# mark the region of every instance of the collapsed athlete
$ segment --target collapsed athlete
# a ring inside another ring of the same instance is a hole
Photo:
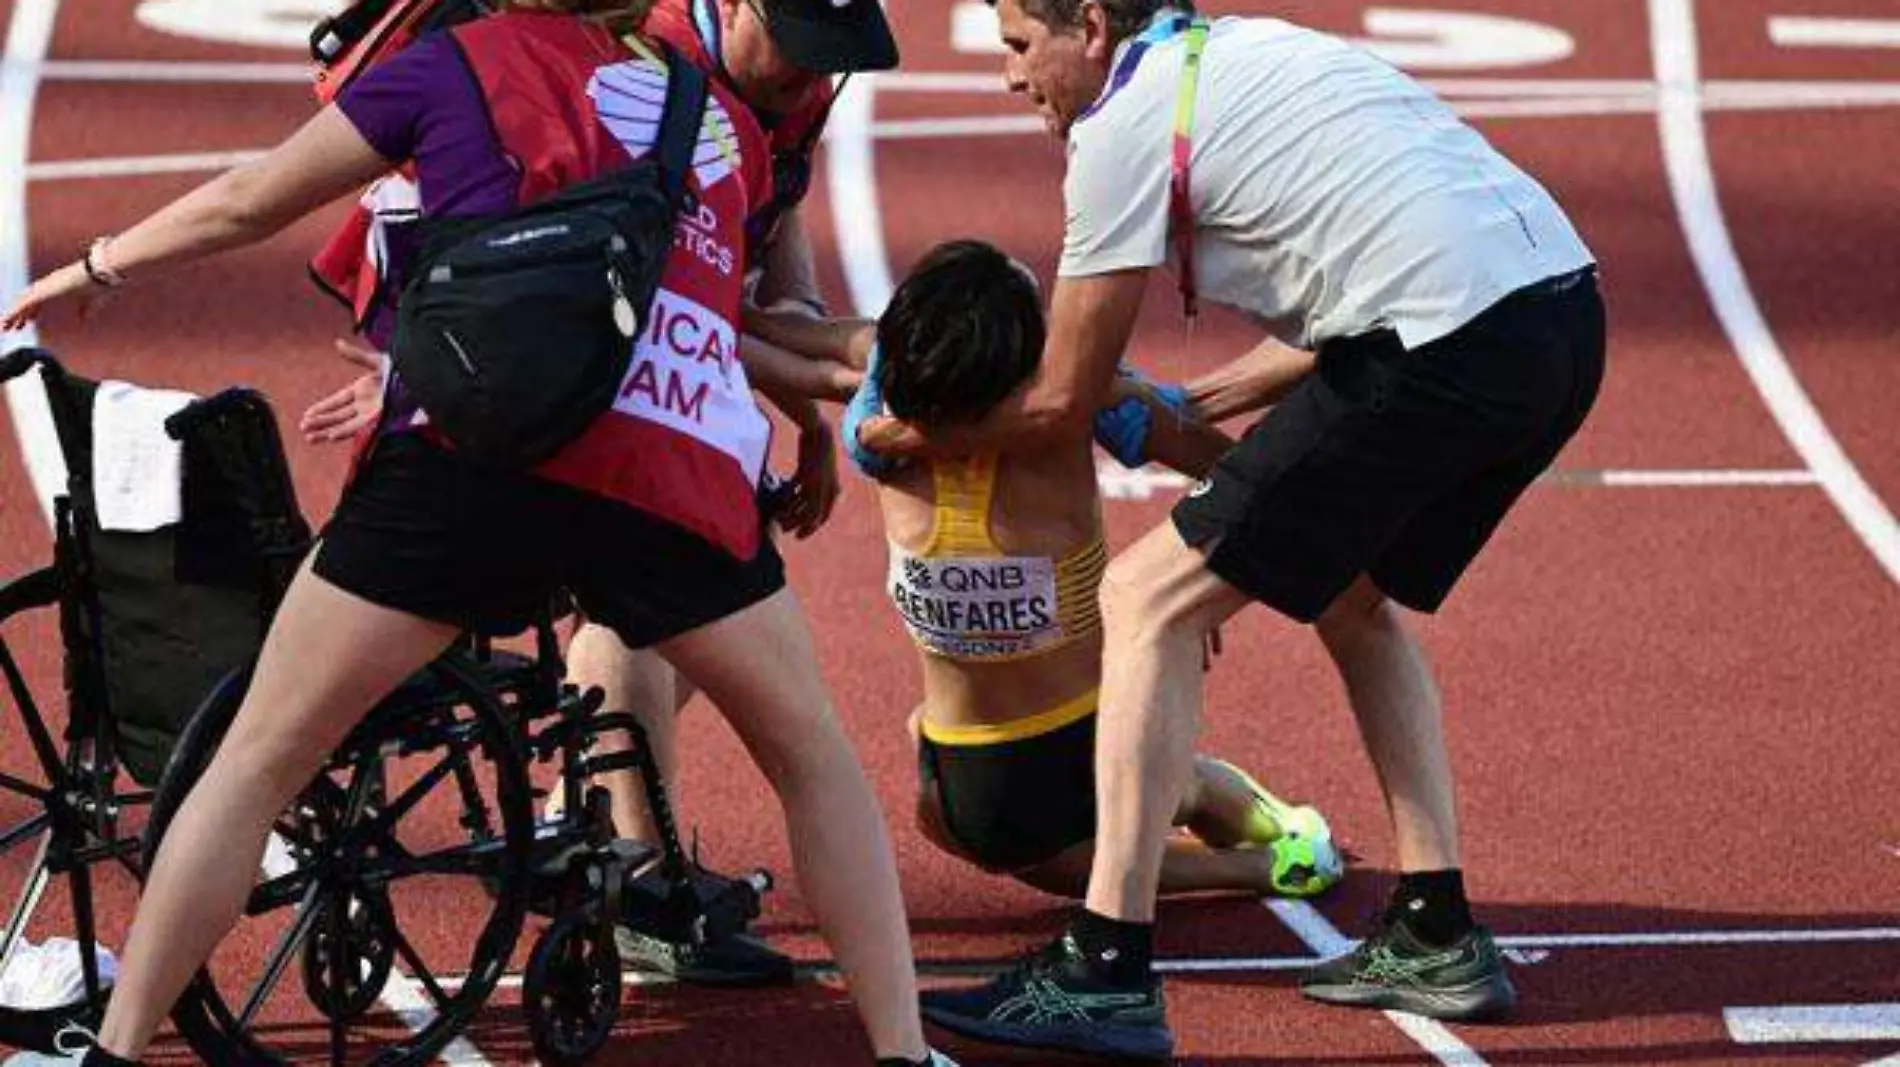
[[[887,594],[919,649],[924,699],[911,720],[919,747],[919,827],[932,842],[969,862],[1054,894],[1078,898],[1086,887],[1095,834],[1094,737],[1102,650],[1098,590],[1107,561],[1092,448],[1081,438],[1071,446],[1003,456],[990,452],[912,463],[882,473],[877,493],[891,550]],[[1044,328],[1039,291],[1030,272],[986,243],[962,240],[937,247],[918,264],[876,323],[749,312],[747,332],[812,360],[808,389],[842,400],[863,365],[853,413],[882,409],[915,424],[961,425],[974,422],[1035,374],[1043,348]],[[1230,764],[1203,756],[1177,810],[1162,874],[1163,893],[1234,890],[1312,896],[1338,882],[1343,866],[1324,820],[1314,808],[1288,806]],[[1199,474],[1228,446],[1227,438],[1203,423],[1153,417],[1147,456]],[[1121,389],[1160,410],[1156,394],[1128,378]]]

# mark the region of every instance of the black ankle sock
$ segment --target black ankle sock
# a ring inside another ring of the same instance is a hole
[[[923,1059],[915,1060],[898,1057],[884,1057],[876,1060],[876,1067],[931,1067],[931,1059],[927,1057]]]
[[[124,1059],[108,1052],[96,1045],[87,1051],[84,1057],[80,1062],[80,1067],[138,1067],[136,1061]]]
[[[1091,976],[1108,984],[1129,985],[1147,981],[1151,977],[1154,924],[1119,921],[1083,908],[1070,923],[1069,930],[1083,956]]]
[[[1409,931],[1426,944],[1436,947],[1448,946],[1466,935],[1474,926],[1465,894],[1461,870],[1455,869],[1402,873],[1386,913],[1388,921],[1402,921]]]

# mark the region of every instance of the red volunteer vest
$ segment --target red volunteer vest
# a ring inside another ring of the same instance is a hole
[[[536,473],[625,502],[683,527],[743,559],[757,554],[762,530],[755,497],[770,441],[770,423],[758,408],[738,356],[738,327],[745,269],[744,220],[768,187],[764,134],[730,92],[715,84],[706,104],[711,138],[702,140],[688,184],[689,195],[645,330],[636,340],[633,363],[614,408]],[[519,203],[526,204],[624,165],[650,147],[665,91],[664,69],[636,57],[602,30],[573,17],[515,12],[466,24],[452,31],[485,98],[498,140],[520,167]]]
[[[756,204],[746,226],[749,246],[755,253],[771,235],[784,214],[803,200],[809,190],[813,155],[833,103],[834,91],[830,80],[824,80],[792,113],[775,117],[766,132],[770,142],[772,184],[770,197]],[[643,33],[667,43],[722,84],[726,77],[717,56],[719,27],[714,0],[657,0],[643,24]]]

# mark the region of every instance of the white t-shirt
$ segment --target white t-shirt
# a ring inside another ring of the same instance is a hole
[[[1203,296],[1253,315],[1284,339],[1307,347],[1380,328],[1394,329],[1409,350],[1447,335],[1514,290],[1591,265],[1592,256],[1550,195],[1418,83],[1381,60],[1338,39],[1270,18],[1223,18],[1213,23],[1202,59],[1190,165],[1198,289]],[[1168,263],[1171,155],[1186,36],[1179,33],[1146,49],[1125,84],[1111,87],[1069,133],[1063,276],[1079,277]],[[1117,49],[1115,69],[1126,59],[1132,40]]]

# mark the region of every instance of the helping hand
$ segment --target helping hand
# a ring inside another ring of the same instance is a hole
[[[809,427],[802,427],[799,437],[797,467],[792,479],[790,498],[775,519],[781,528],[803,539],[816,532],[829,518],[842,491],[831,428],[821,420]]]
[[[22,330],[38,318],[47,306],[77,294],[87,293],[96,289],[81,264],[75,263],[58,269],[35,281],[18,296],[0,323],[0,331],[11,332]],[[92,293],[92,299],[82,306],[82,312],[87,312],[103,297],[104,289]]]
[[[318,444],[349,440],[378,421],[382,410],[386,358],[383,354],[345,339],[335,341],[336,351],[343,360],[367,371],[343,388],[315,402],[304,413],[299,422],[299,429],[307,443]]]
[[[1134,469],[1143,466],[1147,459],[1147,442],[1154,414],[1150,400],[1179,415],[1185,415],[1189,406],[1188,393],[1180,386],[1158,384],[1135,370],[1124,366],[1118,369],[1115,399],[1095,415],[1093,426],[1095,441],[1124,467]]]
[[[873,446],[883,433],[882,427],[903,425],[885,415],[879,380],[881,353],[873,347],[857,390],[846,407],[840,429],[844,437],[846,450],[853,462],[863,474],[874,479],[885,477],[898,469],[899,461],[881,454]]]

